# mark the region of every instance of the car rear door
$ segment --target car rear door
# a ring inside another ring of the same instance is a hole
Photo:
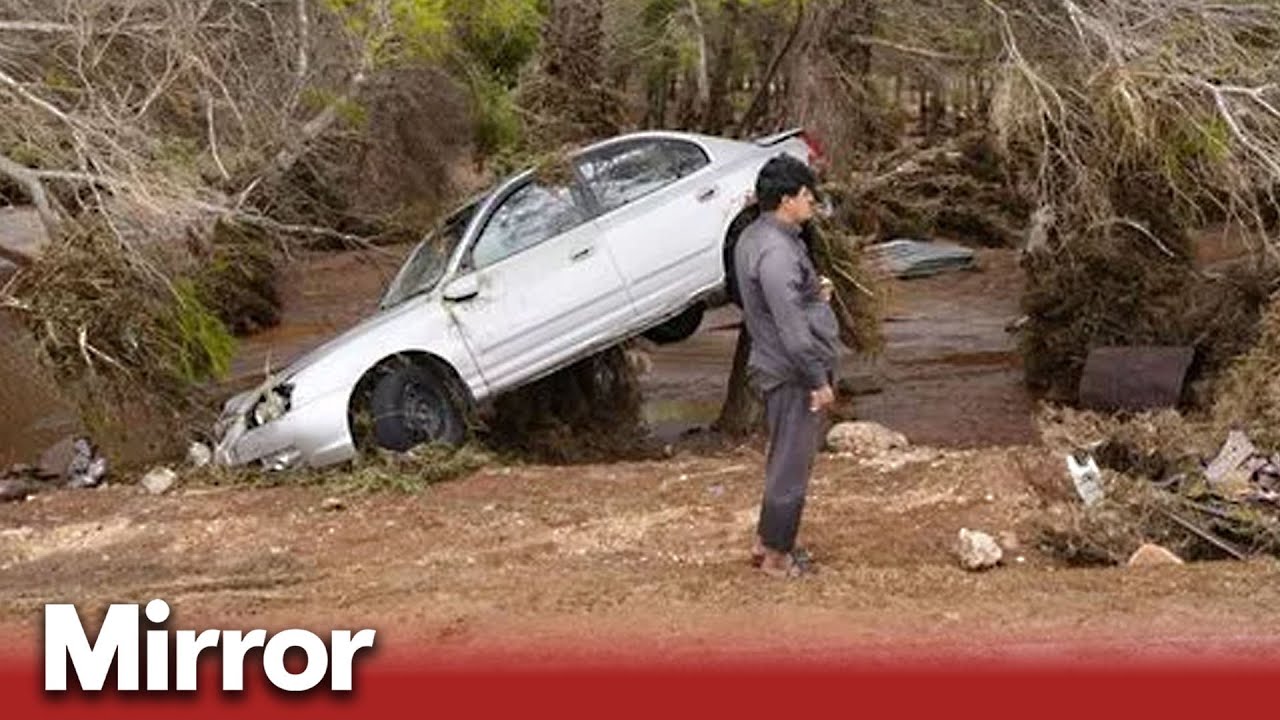
[[[697,292],[713,287],[723,278],[719,253],[722,229],[727,225],[728,189],[720,186],[711,168],[711,158],[703,147],[692,141],[667,137],[647,137],[624,140],[591,150],[577,159],[578,168],[602,213],[596,221],[628,287],[641,323],[682,310]]]
[[[582,188],[531,179],[510,189],[484,219],[459,273],[475,275],[475,296],[445,301],[490,388],[499,392],[548,370],[629,324],[633,314],[623,279],[592,222]]]

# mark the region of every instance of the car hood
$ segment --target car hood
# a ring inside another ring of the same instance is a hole
[[[239,394],[228,400],[224,407],[226,413],[245,413],[262,392],[283,382],[295,383],[294,404],[303,404],[311,398],[353,383],[376,360],[412,344],[412,338],[431,332],[430,313],[422,312],[430,303],[430,294],[412,298],[372,315],[296,359],[282,370],[272,372],[255,388]],[[415,331],[411,333],[406,323]]]

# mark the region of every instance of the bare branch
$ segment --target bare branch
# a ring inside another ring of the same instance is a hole
[[[298,28],[296,78],[299,88],[305,83],[309,72],[309,27],[310,23],[308,15],[307,4],[308,0],[297,0],[296,5]]]
[[[901,44],[881,37],[866,35],[853,35],[848,40],[858,43],[875,46],[904,54],[948,62],[959,63],[970,63],[984,59],[976,55],[964,55],[920,47]]]
[[[46,231],[50,237],[57,237],[60,230],[60,222],[37,172],[16,162],[0,153],[0,172],[8,176],[23,187],[32,200]],[[11,254],[0,246],[0,254],[15,264],[23,265],[30,264],[30,258],[16,251]]]

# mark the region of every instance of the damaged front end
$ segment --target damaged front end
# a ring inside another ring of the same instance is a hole
[[[347,459],[354,453],[346,422],[346,400],[342,392],[332,392],[300,401],[295,380],[282,380],[273,376],[254,389],[235,396],[228,400],[214,429],[217,440],[213,454],[215,463],[226,466],[257,465],[269,471],[281,471],[303,466],[316,467]]]

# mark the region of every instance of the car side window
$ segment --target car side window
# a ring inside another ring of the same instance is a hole
[[[710,159],[702,148],[694,143],[678,140],[670,139],[662,141],[667,153],[671,156],[673,165],[679,177],[684,177],[710,164]]]
[[[490,265],[569,230],[585,221],[587,215],[574,196],[570,188],[534,182],[530,182],[511,193],[491,214],[473,248],[471,255],[471,266],[477,269]]]
[[[708,164],[709,160],[701,148],[692,143],[668,139],[648,139],[612,145],[591,153],[579,162],[579,169],[601,206],[601,210],[607,212],[651,193]]]

